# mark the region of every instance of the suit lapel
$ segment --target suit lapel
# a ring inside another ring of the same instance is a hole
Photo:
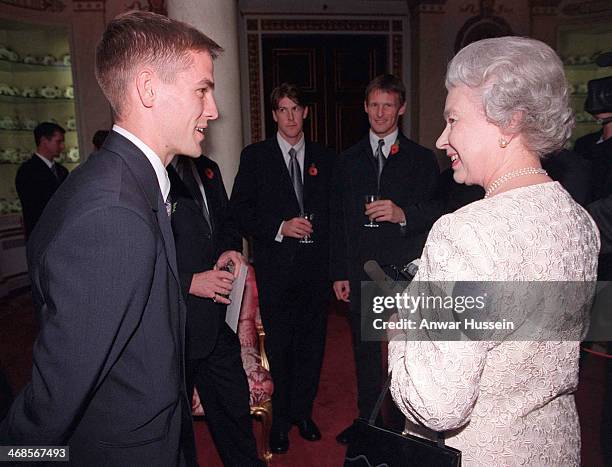
[[[126,138],[112,130],[102,147],[107,150],[117,154],[124,162],[134,176],[147,201],[157,218],[159,228],[163,238],[168,264],[177,284],[180,284],[179,279],[174,241],[171,229],[170,220],[166,210],[155,171],[146,157],[135,145]]]
[[[377,174],[377,162],[372,151],[372,150],[369,138],[369,133],[362,141],[362,146],[361,151],[364,157],[371,168],[373,174]]]
[[[195,200],[194,195],[183,182],[177,172],[172,165],[168,165],[167,170],[171,184],[171,192],[172,203],[180,203],[203,217],[204,216],[201,208]]]
[[[187,310],[184,301],[181,297],[181,290],[177,264],[175,245],[169,216],[168,216],[155,171],[145,155],[131,142],[126,138],[112,130],[103,145],[104,149],[112,152],[122,159],[134,177],[156,218],[158,227],[161,234],[166,255],[167,264],[174,279],[174,285],[169,277],[169,285],[171,290],[176,290],[176,297],[171,296],[168,291],[169,299],[177,298],[176,306],[170,302],[170,314],[171,326],[178,327],[175,331],[178,363],[181,370],[181,379],[184,383],[184,354],[186,319]]]
[[[403,136],[401,132],[398,132],[397,140],[393,144],[399,144],[398,152],[393,155],[390,151],[387,160],[383,172],[387,170],[387,166],[391,165],[392,167],[396,164],[403,159],[408,156],[408,145],[407,141]]]
[[[158,197],[158,208],[156,212],[158,222],[163,238],[169,265],[178,284],[178,270],[176,260],[176,253],[174,240],[170,220],[170,216],[168,216],[166,208],[161,195]]]
[[[212,231],[216,231],[216,220],[217,208],[220,204],[218,198],[218,180],[216,180],[215,173],[212,167],[207,164],[207,160],[202,156],[194,160],[198,174],[203,185],[206,198],[206,202],[210,220],[210,227]],[[203,212],[202,215],[204,217]]]
[[[374,157],[369,139],[369,133],[362,141],[360,151],[363,162],[367,168],[368,179],[376,180],[378,171],[377,162]]]
[[[302,170],[303,174],[303,188],[304,208],[307,212],[312,210],[311,201],[313,193],[316,191],[316,183],[318,172],[319,161],[317,155],[313,154],[313,149],[310,143],[306,140],[305,145],[305,149],[304,166]]]
[[[54,186],[57,188],[63,181],[65,177],[59,180],[49,166],[36,155],[36,154],[32,154],[32,163],[36,165],[36,170],[43,174],[48,183]]]

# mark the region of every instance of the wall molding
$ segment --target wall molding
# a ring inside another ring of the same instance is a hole
[[[576,16],[600,14],[605,13],[609,14],[612,13],[612,3],[608,0],[594,0],[592,1],[583,1],[565,4],[562,8],[562,13],[569,16]]]
[[[341,34],[348,33],[363,33],[384,34],[388,36],[389,42],[389,71],[401,78],[403,74],[404,32],[404,17],[393,16],[378,19],[302,18],[290,18],[284,17],[272,18],[268,15],[252,15],[244,14],[244,22],[247,39],[247,50],[248,88],[250,138],[251,143],[261,141],[264,137],[264,107],[262,98],[263,92],[262,72],[261,67],[262,34],[271,33],[286,33],[290,34],[317,33]]]
[[[66,4],[60,0],[0,0],[0,3],[6,4],[15,7],[32,10],[49,12],[56,13],[64,11],[66,8]]]

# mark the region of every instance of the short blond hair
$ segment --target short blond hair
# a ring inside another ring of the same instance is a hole
[[[116,117],[120,117],[123,111],[128,84],[137,65],[146,64],[151,66],[164,82],[172,83],[177,73],[191,65],[190,52],[208,52],[213,60],[222,52],[222,48],[215,42],[197,29],[182,22],[174,20],[158,14],[142,11],[132,11],[118,15],[109,23],[97,47],[95,72],[98,83],[109,102]]]

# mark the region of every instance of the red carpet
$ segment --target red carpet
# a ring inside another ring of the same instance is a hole
[[[300,437],[296,427],[290,431],[290,450],[285,454],[274,455],[270,465],[274,467],[290,467],[314,466],[329,467],[342,465],[346,448],[335,441],[335,436],[350,424],[356,415],[356,384],[354,362],[352,352],[350,330],[347,317],[347,312],[344,306],[332,307],[329,315],[326,348],[318,395],[315,403],[313,417],[322,432],[322,440],[315,442],[309,442]],[[196,422],[194,426],[199,455],[198,459],[201,467],[213,467],[222,466],[204,422]],[[259,443],[261,437],[260,424],[255,422],[253,428]]]
[[[356,385],[349,326],[345,310],[334,307],[329,315],[327,344],[320,385],[313,416],[323,435],[323,440],[316,442],[308,442],[299,437],[296,428],[290,434],[290,451],[286,454],[273,456],[272,467],[341,466],[345,449],[334,441],[336,434],[350,423],[355,416]],[[15,393],[28,382],[31,370],[31,349],[38,328],[34,319],[29,295],[25,294],[9,300],[0,300],[0,367],[5,373]],[[604,359],[588,355],[585,360],[580,375],[580,382],[576,398],[582,429],[582,465],[590,467],[603,466],[599,444],[599,431],[603,395]],[[204,422],[195,422],[195,428],[201,467],[215,467],[221,464]],[[260,437],[260,425],[254,422],[255,434]]]

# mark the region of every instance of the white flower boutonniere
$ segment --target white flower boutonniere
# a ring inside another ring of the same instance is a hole
[[[171,216],[175,211],[177,206],[177,202],[172,203],[168,202],[164,202],[168,217],[169,216]]]

